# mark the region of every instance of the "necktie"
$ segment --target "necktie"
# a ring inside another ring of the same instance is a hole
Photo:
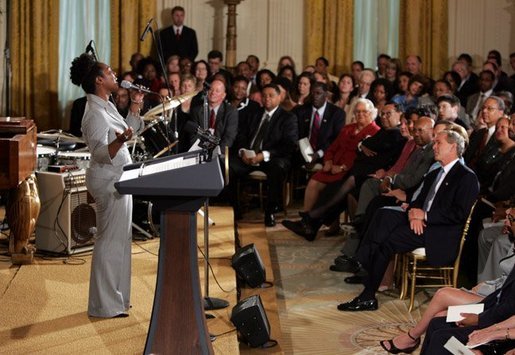
[[[179,29],[177,29],[176,32],[176,39],[180,39],[181,34]]]
[[[320,115],[319,115],[318,111],[315,111],[314,116],[313,124],[312,126],[310,138],[310,143],[313,149],[315,150],[317,146],[317,142],[320,129],[321,119]]]
[[[262,150],[261,149],[261,148],[264,136],[268,128],[270,120],[270,117],[267,113],[265,117],[262,121],[253,142],[251,149],[255,151],[256,153]]]
[[[440,169],[428,193],[424,202],[423,206],[423,210],[427,212],[431,207],[432,203],[437,191],[436,189],[441,178],[444,172],[444,168],[440,168]]]
[[[215,111],[212,109],[210,113],[209,124],[209,128],[213,129],[214,131],[215,127],[216,119]]]

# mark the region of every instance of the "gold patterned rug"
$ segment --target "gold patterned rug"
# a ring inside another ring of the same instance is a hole
[[[352,274],[330,271],[329,267],[344,243],[345,236],[325,237],[321,231],[314,242],[309,242],[287,230],[278,223],[276,227],[267,229],[267,233],[275,281],[283,342],[281,346],[286,354],[363,354],[384,353],[379,344],[380,340],[392,338],[401,332],[407,331],[420,316],[419,301],[423,303],[429,299],[422,293],[418,293],[416,307],[410,314],[407,309],[408,301],[398,300],[398,293],[392,292],[378,293],[379,310],[370,312],[341,312],[336,309],[338,304],[353,299],[361,290],[363,286],[346,284],[343,279]]]

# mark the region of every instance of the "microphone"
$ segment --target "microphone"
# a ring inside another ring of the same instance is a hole
[[[90,40],[90,41],[85,50],[85,53],[93,52],[94,51],[92,46],[93,40]]]
[[[140,37],[140,41],[144,41],[145,38],[148,32],[151,31],[151,24],[153,20],[153,18],[151,18],[148,22],[145,28]]]
[[[155,94],[159,95],[159,94],[148,89],[142,86],[136,85],[127,80],[123,80],[120,84],[121,87],[127,89],[132,89],[137,90],[150,94]]]
[[[186,121],[185,125],[184,123],[184,131],[190,134],[194,134],[198,136],[201,143],[206,143],[209,145],[215,146],[219,144],[220,142],[220,138],[210,133],[209,130],[205,130],[201,129],[199,125],[191,121]]]

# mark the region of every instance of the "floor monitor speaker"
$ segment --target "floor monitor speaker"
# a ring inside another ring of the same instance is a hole
[[[264,346],[263,345],[270,341],[270,325],[263,306],[261,299],[259,295],[255,295],[238,302],[237,304],[232,310],[231,321],[237,329],[239,333],[240,340],[248,344],[252,347]]]
[[[239,249],[232,257],[232,266],[235,270],[238,277],[247,283],[252,288],[258,287],[266,281],[266,271],[263,263],[257,249],[256,249],[254,244],[250,244]]]

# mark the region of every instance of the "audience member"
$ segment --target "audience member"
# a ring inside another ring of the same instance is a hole
[[[241,210],[239,204],[237,189],[238,181],[257,169],[266,173],[268,182],[267,205],[265,211],[265,225],[270,227],[275,225],[275,214],[282,205],[283,185],[291,166],[291,159],[297,143],[298,137],[297,121],[295,115],[280,108],[280,89],[275,84],[268,84],[262,90],[263,108],[256,113],[247,126],[240,129],[235,146],[240,150],[238,155],[230,155],[230,181],[229,185],[236,217],[241,217]]]
[[[378,55],[377,60],[377,64],[376,77],[386,79],[386,70],[388,66],[391,59],[392,58],[388,55],[383,53]]]
[[[308,72],[302,72],[297,78],[296,84],[292,92],[292,98],[298,105],[302,105],[310,101],[310,94],[311,86],[315,81],[313,74]]]
[[[344,311],[356,311],[375,310],[379,307],[375,296],[391,257],[396,253],[408,252],[421,247],[425,247],[428,261],[432,266],[447,265],[453,262],[457,253],[463,227],[479,190],[477,179],[473,172],[458,161],[465,148],[465,142],[462,136],[453,131],[444,131],[435,137],[433,148],[436,160],[441,163],[442,168],[433,171],[424,178],[422,191],[414,201],[403,211],[388,209],[379,209],[371,222],[358,251],[358,260],[368,273],[364,280],[365,289],[353,300],[339,305],[338,309]]]
[[[341,129],[345,124],[345,114],[343,110],[328,101],[328,89],[326,84],[316,82],[311,87],[311,102],[297,107],[293,111],[297,117],[298,121],[298,125],[299,139],[307,138],[314,152],[311,157],[311,161],[305,163],[306,167],[310,170],[314,168],[316,163],[321,163],[324,156],[324,153],[337,137]],[[300,155],[296,160],[302,161],[301,166],[305,162]]]
[[[466,106],[466,111],[470,118],[472,123],[476,124],[478,116],[487,98],[493,94],[493,88],[495,80],[495,76],[493,72],[486,70],[482,70],[479,75],[479,92],[473,94],[468,98]]]

